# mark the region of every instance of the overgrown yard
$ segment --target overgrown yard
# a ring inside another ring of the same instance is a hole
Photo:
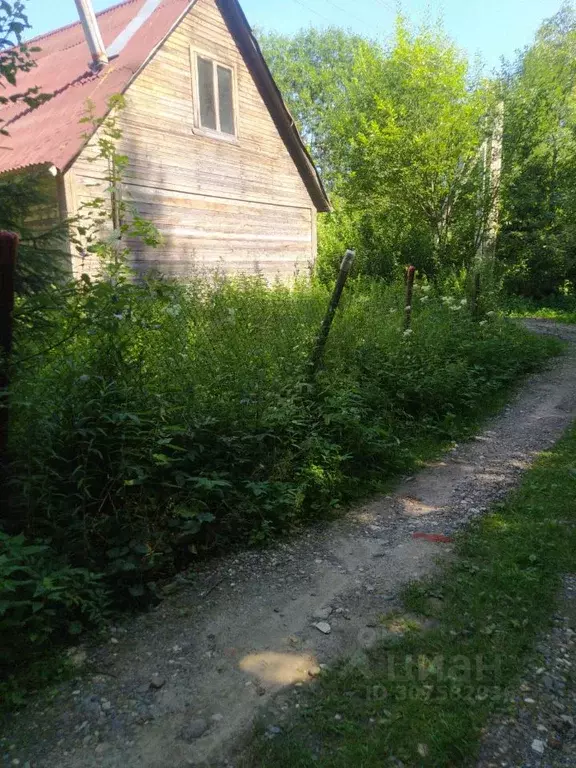
[[[481,411],[524,374],[540,366],[558,347],[557,341],[539,339],[490,312],[472,314],[463,291],[442,297],[425,285],[415,294],[412,331],[402,331],[403,288],[362,281],[351,287],[338,314],[327,349],[324,370],[312,381],[309,370],[310,353],[327,303],[328,291],[319,285],[269,289],[259,279],[178,285],[150,280],[137,285],[121,272],[111,282],[82,282],[50,297],[32,298],[20,304],[12,392],[11,453],[13,461],[13,518],[24,523],[27,541],[4,534],[2,557],[2,656],[11,671],[63,635],[103,621],[112,603],[148,603],[155,596],[156,580],[204,554],[241,541],[257,544],[318,517],[335,514],[342,505],[379,487],[394,474],[411,466],[425,452],[468,430]],[[29,333],[30,317],[41,332]]]
[[[469,764],[477,753],[481,732],[491,713],[510,711],[514,684],[533,656],[535,638],[551,621],[563,575],[576,570],[576,432],[574,428],[552,452],[545,454],[527,475],[520,489],[505,503],[500,504],[458,540],[457,559],[430,582],[412,584],[404,595],[407,615],[434,620],[433,628],[421,632],[420,621],[397,615],[382,615],[382,639],[362,667],[345,664],[324,674],[288,726],[271,740],[268,732],[258,740],[243,765],[301,767],[313,765],[332,766],[452,766]]]

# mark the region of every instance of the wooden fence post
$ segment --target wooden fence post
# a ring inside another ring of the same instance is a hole
[[[409,330],[411,325],[412,306],[414,281],[416,268],[413,266],[409,266],[407,271],[405,304],[404,325],[404,330]]]
[[[14,306],[14,279],[18,245],[18,236],[10,232],[0,231],[0,377],[0,509],[7,510],[8,506],[8,487],[7,480],[8,452],[8,420],[9,414],[7,394],[9,383],[9,364],[12,347],[13,325],[12,315]]]
[[[337,280],[320,331],[318,335],[312,355],[310,365],[310,370],[312,379],[316,375],[322,363],[326,344],[336,311],[340,301],[355,255],[355,251],[351,250],[347,250],[341,264]]]

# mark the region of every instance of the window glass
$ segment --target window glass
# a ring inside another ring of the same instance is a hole
[[[201,126],[207,128],[217,130],[214,80],[213,64],[212,60],[197,56],[198,76],[198,83],[200,114],[200,122]]]
[[[219,106],[220,130],[225,133],[234,135],[235,131],[234,121],[232,71],[229,69],[221,66],[217,66]]]

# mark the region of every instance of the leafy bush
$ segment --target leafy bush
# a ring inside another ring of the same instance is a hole
[[[52,642],[56,642],[66,636],[79,634],[84,628],[99,623],[105,615],[107,600],[101,576],[84,569],[70,567],[47,544],[29,541],[22,535],[10,536],[0,531],[0,659],[0,671],[11,671],[14,664],[28,660]]]
[[[402,334],[403,286],[359,281],[348,288],[330,336],[323,371],[311,383],[308,360],[328,299],[328,290],[320,285],[267,286],[262,279],[196,280],[185,286],[149,278],[137,284],[121,270],[111,278],[94,283],[86,278],[57,297],[44,303],[47,333],[32,336],[25,327],[17,334],[11,439],[14,510],[34,536],[47,537],[72,565],[102,573],[121,599],[147,600],[153,580],[194,557],[241,539],[256,542],[325,514],[381,483],[391,473],[410,465],[418,440],[450,438],[486,399],[543,361],[551,345],[496,317],[474,320],[462,295],[442,298],[426,287],[415,294],[413,333]]]
[[[576,296],[569,294],[556,294],[542,301],[515,296],[509,296],[506,300],[506,310],[514,317],[531,317],[555,320],[566,323],[576,323]]]

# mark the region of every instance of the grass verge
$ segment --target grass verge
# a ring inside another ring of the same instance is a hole
[[[576,323],[576,300],[572,297],[564,297],[560,296],[544,301],[538,301],[516,297],[510,297],[507,304],[509,312],[512,317],[525,318],[533,318],[554,320],[558,322],[572,324]]]
[[[404,597],[407,612],[437,620],[434,628],[422,631],[415,622],[405,621],[402,633],[385,631],[392,617],[382,616],[383,637],[377,647],[363,655],[361,663],[344,663],[324,674],[273,740],[259,732],[244,759],[243,766],[298,768],[313,765],[336,767],[415,766],[419,768],[468,765],[477,752],[482,728],[492,714],[511,706],[511,690],[517,677],[530,661],[536,636],[551,620],[562,574],[576,569],[576,427],[550,453],[544,454],[526,476],[521,488],[465,533],[457,544],[458,558],[442,570],[433,580],[411,584]],[[394,617],[395,626],[402,625],[401,619]]]

